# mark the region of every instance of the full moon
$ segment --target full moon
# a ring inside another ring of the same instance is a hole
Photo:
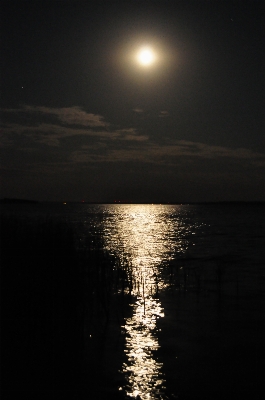
[[[156,58],[154,53],[152,49],[150,48],[144,47],[146,48],[142,48],[138,53],[137,58],[139,63],[144,66],[148,66],[154,63],[154,62]]]

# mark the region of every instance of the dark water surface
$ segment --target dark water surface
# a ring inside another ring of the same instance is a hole
[[[125,398],[152,399],[238,398],[246,393],[253,398],[264,398],[260,394],[263,389],[264,343],[265,245],[265,208],[262,204],[156,205],[101,205],[44,203],[33,205],[2,205],[2,212],[31,218],[54,217],[73,223],[80,248],[85,247],[87,232],[94,232],[102,237],[105,249],[119,258],[120,262],[126,264],[128,285],[132,300],[129,314],[122,323],[120,329],[124,337],[123,352],[120,362],[116,387],[117,393]]]

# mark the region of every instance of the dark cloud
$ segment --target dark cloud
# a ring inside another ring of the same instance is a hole
[[[198,158],[211,159],[233,159],[238,162],[250,163],[262,166],[265,159],[265,154],[257,152],[244,148],[234,148],[184,140],[164,139],[163,143],[158,144],[151,136],[144,135],[135,128],[128,128],[116,129],[102,116],[85,112],[78,107],[59,108],[24,106],[20,109],[5,109],[3,113],[13,114],[14,117],[21,112],[31,115],[38,112],[48,116],[57,116],[57,123],[41,123],[37,126],[32,124],[24,125],[7,123],[3,125],[1,143],[2,147],[10,147],[15,152],[34,152],[45,153],[43,146],[57,147],[61,154],[67,154],[70,162],[121,162],[136,161],[155,164],[175,165],[179,158],[187,158],[193,161]],[[62,145],[67,139],[71,139],[70,148]],[[163,118],[168,116],[168,111],[160,111]],[[89,138],[89,144],[85,142]],[[35,145],[40,144],[41,148]]]

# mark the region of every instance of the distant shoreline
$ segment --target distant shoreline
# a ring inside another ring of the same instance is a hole
[[[35,200],[21,199],[5,198],[1,199],[0,200],[0,204],[37,204],[40,202]]]
[[[123,205],[142,205],[140,204],[147,205],[261,205],[265,204],[265,201],[215,201],[193,202],[133,202],[111,201],[96,202],[82,201],[41,201],[26,199],[8,198],[0,199],[0,204],[36,204],[51,203],[66,204],[64,205],[71,204],[89,204],[94,205],[92,204],[98,205],[102,204]]]

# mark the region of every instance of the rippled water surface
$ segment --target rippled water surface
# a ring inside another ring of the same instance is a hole
[[[197,289],[201,286],[201,269],[206,267],[205,280],[223,282],[225,276],[228,282],[236,280],[240,274],[241,286],[247,286],[247,290],[257,291],[257,276],[264,273],[263,267],[264,253],[262,242],[264,238],[262,209],[254,209],[230,207],[221,207],[214,209],[210,207],[149,205],[116,205],[112,206],[102,206],[102,219],[100,223],[106,248],[117,255],[123,263],[128,264],[132,294],[136,300],[132,305],[132,315],[125,320],[124,328],[126,333],[125,349],[126,359],[122,367],[122,372],[128,383],[122,388],[130,397],[144,399],[165,399],[166,377],[162,372],[163,363],[156,357],[159,346],[157,320],[164,317],[164,309],[157,294],[171,284],[165,271],[172,264],[178,272],[178,281],[182,280],[182,290]]]
[[[123,328],[126,334],[124,351],[126,355],[121,371],[127,383],[120,389],[130,397],[144,399],[165,399],[166,377],[162,371],[163,364],[156,354],[160,345],[158,338],[159,334],[157,322],[159,318],[164,318],[164,310],[158,294],[172,284],[173,280],[177,290],[201,289],[202,279],[206,282],[216,279],[221,284],[226,277],[227,284],[234,282],[232,289],[238,288],[238,280],[243,289],[255,292],[259,289],[259,282],[264,281],[264,206],[259,205],[111,205],[62,204],[48,204],[38,207],[18,206],[12,213],[23,213],[37,216],[41,214],[61,217],[74,223],[80,233],[80,240],[84,240],[87,232],[92,230],[100,232],[106,249],[117,256],[127,268],[127,276],[133,301],[131,305],[131,316],[125,319]]]
[[[158,361],[155,353],[159,346],[157,335],[157,319],[164,317],[163,307],[156,293],[165,286],[161,273],[161,266],[167,261],[171,259],[176,251],[184,252],[188,244],[186,236],[192,233],[192,227],[187,224],[183,224],[179,215],[185,216],[185,212],[181,212],[176,207],[172,208],[155,205],[151,206],[130,205],[106,208],[103,225],[105,242],[109,250],[118,253],[121,259],[126,259],[131,269],[132,293],[136,299],[132,307],[133,311],[131,317],[126,319],[124,327],[126,332],[125,352],[128,360],[123,364],[122,371],[127,380],[126,393],[133,397],[140,396],[141,399],[160,398],[166,385],[165,378],[161,371],[162,363]],[[179,237],[176,242],[176,233]],[[170,218],[173,213],[175,218]]]

